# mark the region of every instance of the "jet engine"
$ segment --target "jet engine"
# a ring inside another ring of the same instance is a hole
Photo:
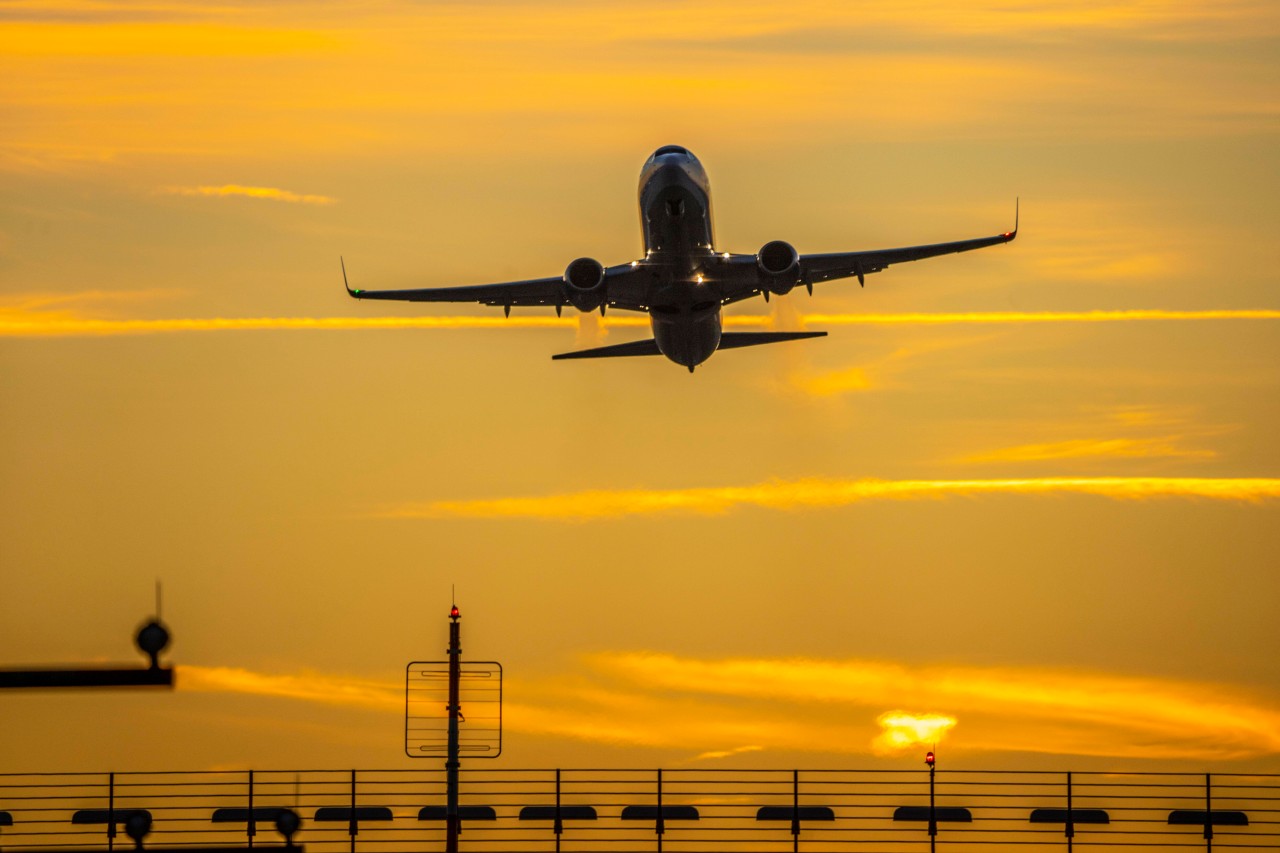
[[[793,246],[783,241],[771,241],[763,246],[758,253],[756,259],[763,285],[774,294],[783,295],[789,292],[799,280],[799,255]]]
[[[583,257],[572,261],[565,270],[564,277],[566,297],[571,304],[581,311],[588,312],[600,307],[606,299],[605,274],[602,264],[591,258]]]

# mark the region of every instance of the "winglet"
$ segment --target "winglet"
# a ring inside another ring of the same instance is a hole
[[[348,283],[344,260],[340,255],[340,262],[342,269],[344,285],[349,295],[354,298],[360,298],[363,291],[359,289],[352,289]]]
[[[1013,230],[1006,232],[1002,235],[1008,242],[1016,238],[1018,231],[1019,216],[1020,198],[1015,198],[1015,224]]]

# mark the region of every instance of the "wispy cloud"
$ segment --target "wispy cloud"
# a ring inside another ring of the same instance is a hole
[[[190,187],[176,186],[164,187],[159,191],[165,194],[199,197],[242,197],[294,203],[317,205],[327,205],[335,203],[336,199],[328,196],[312,194],[301,194],[279,188],[229,184],[220,186],[198,186]]]
[[[695,756],[693,760],[697,761],[702,760],[714,760],[728,758],[737,755],[764,751],[764,747],[759,745],[751,744],[725,749],[715,750],[704,752]]]
[[[1258,502],[1280,498],[1280,478],[1076,477],[1043,477],[1010,479],[902,480],[855,479],[849,480],[815,478],[786,481],[779,480],[743,486],[666,489],[601,490],[533,496],[457,501],[446,500],[398,505],[375,512],[376,517],[405,519],[424,518],[523,518],[568,521],[580,521],[672,513],[716,515],[747,507],[791,511],[840,507],[871,500],[913,500],[994,495],[1030,495],[1083,494],[1123,500],[1189,498],[1239,502]]]
[[[267,674],[234,667],[184,666],[180,670],[177,682],[179,689],[197,692],[223,692],[291,699],[340,706],[399,711],[404,709],[403,686],[385,682],[320,673],[286,674]]]
[[[1184,447],[1179,436],[1153,438],[1077,439],[1055,442],[1014,446],[971,455],[965,458],[964,462],[1012,462],[1096,458],[1161,458],[1206,459],[1216,458],[1218,454],[1212,450]]]
[[[1079,460],[1117,458],[1204,460],[1217,458],[1219,454],[1213,450],[1192,446],[1195,442],[1232,432],[1234,426],[1199,422],[1194,413],[1181,408],[1138,406],[1091,407],[1083,412],[1083,417],[1072,423],[1031,424],[1027,426],[1033,432],[1070,433],[1089,436],[1053,441],[1029,442],[974,453],[957,460],[964,465],[997,462],[1015,463],[1054,460]]]
[[[66,292],[42,292],[14,293],[0,297],[0,318],[27,318],[33,322],[43,319],[58,319],[76,317],[87,309],[100,310],[104,306],[144,303],[179,295],[181,291],[174,289],[157,289],[138,290],[90,290]]]
[[[695,760],[711,760],[766,750],[795,750],[819,753],[890,754],[947,737],[952,750],[994,752],[1008,751],[1135,758],[1221,760],[1280,754],[1280,707],[1273,698],[1223,684],[1033,667],[917,665],[881,660],[785,658],[710,659],[635,652],[586,655],[578,666],[561,675],[512,677],[504,698],[504,723],[513,730],[596,742],[687,749]],[[323,674],[272,675],[235,668],[183,666],[179,670],[178,689],[266,696],[400,714],[403,710],[402,685]]]

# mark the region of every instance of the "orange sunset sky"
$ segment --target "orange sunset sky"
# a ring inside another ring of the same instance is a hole
[[[175,692],[0,695],[0,771],[417,766],[403,755],[404,665],[444,657],[451,586],[463,614],[464,655],[505,665],[504,762],[510,766],[913,766],[935,741],[950,766],[1275,771],[1280,753],[1280,158],[1280,6],[1269,0],[935,0],[366,2],[0,0],[0,666],[142,660],[130,642],[162,579]],[[648,153],[668,142],[689,146],[711,177],[718,250],[750,253],[776,238],[809,252],[883,248],[999,234],[1022,212],[1016,243],[918,263],[728,309],[726,328],[829,329],[828,338],[719,353],[692,375],[662,358],[552,363],[551,353],[648,335],[642,317],[491,308],[354,302],[342,290],[339,254],[358,288],[429,287],[555,275],[582,254],[616,265],[640,254],[635,180]]]

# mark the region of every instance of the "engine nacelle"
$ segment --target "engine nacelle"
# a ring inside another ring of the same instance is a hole
[[[583,257],[572,261],[565,270],[564,277],[566,298],[573,306],[581,311],[591,311],[601,306],[606,299],[605,272],[602,264],[591,258]]]
[[[799,255],[792,245],[784,241],[771,241],[763,246],[757,254],[757,265],[762,275],[762,281],[770,292],[780,295],[787,294],[799,281]]]

